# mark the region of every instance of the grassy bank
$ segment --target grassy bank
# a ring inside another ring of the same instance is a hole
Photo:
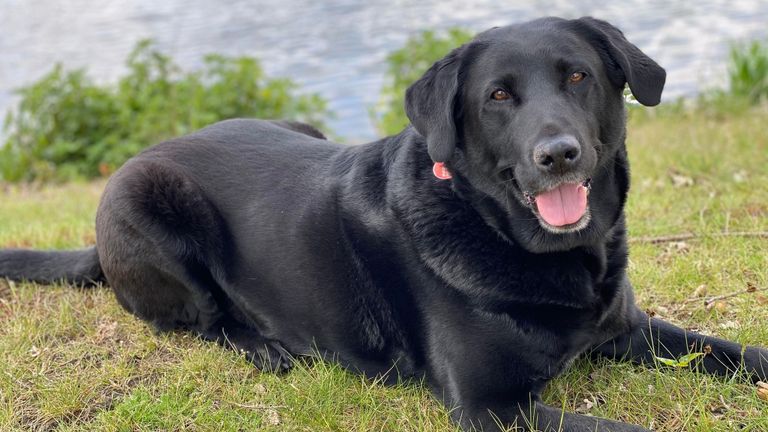
[[[79,290],[63,286],[48,287],[0,282],[0,430],[272,430],[437,431],[452,430],[445,410],[418,384],[389,389],[346,373],[327,363],[299,367],[284,377],[259,373],[238,355],[183,333],[157,335],[119,307],[108,289]],[[768,239],[718,234],[768,230],[768,137],[765,133],[768,110],[757,107],[736,116],[679,113],[631,120],[629,143],[633,177],[628,216],[632,242],[630,271],[641,306],[678,324],[745,343],[768,345],[768,292],[741,294],[705,306],[704,299],[749,288],[768,288]],[[737,377],[718,379],[681,370],[650,370],[626,364],[580,360],[563,376],[552,382],[545,396],[547,402],[566,409],[638,423],[662,431],[768,431],[768,403],[757,398],[755,388]],[[102,182],[43,187],[5,186],[0,192],[0,247],[66,248],[87,245],[94,240],[92,222]],[[647,237],[695,232],[694,239],[653,243]]]

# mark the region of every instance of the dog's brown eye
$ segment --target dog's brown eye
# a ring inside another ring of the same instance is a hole
[[[577,83],[582,81],[586,76],[587,75],[583,72],[573,72],[569,77],[568,81],[571,83]]]
[[[496,89],[491,95],[492,100],[500,101],[507,100],[511,98],[511,97],[508,92],[505,91],[500,89]]]

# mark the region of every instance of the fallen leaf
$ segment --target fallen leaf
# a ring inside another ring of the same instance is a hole
[[[684,241],[671,241],[666,244],[663,251],[658,255],[656,260],[660,265],[665,265],[671,260],[676,259],[676,255],[688,253],[690,251],[690,247],[688,243]]]
[[[693,297],[701,297],[705,295],[707,291],[707,287],[705,284],[701,284],[696,288],[692,294]]]
[[[761,399],[767,402],[768,402],[768,389],[760,388],[758,388],[757,391],[757,396]]]
[[[582,401],[575,409],[576,412],[581,413],[585,413],[591,410],[594,405],[590,400],[585,398]]]
[[[677,253],[685,253],[689,251],[690,247],[688,243],[684,241],[678,241],[676,242],[669,242],[666,247],[664,252],[668,254]]]
[[[670,170],[669,175],[671,180],[674,187],[688,187],[694,185],[694,179],[688,176],[686,176],[674,170]]]
[[[726,312],[728,309],[728,303],[725,301],[719,300],[721,301],[717,301],[710,303],[706,304],[706,309],[709,310],[714,309],[722,313]]]
[[[598,395],[591,395],[587,398],[583,399],[575,409],[575,411],[583,414],[587,414],[593,407],[598,406],[606,402],[605,401],[602,396]]]
[[[266,424],[275,426],[281,424],[281,419],[279,414],[277,410],[271,409],[269,409],[265,411],[264,420]]]
[[[742,169],[738,171],[733,174],[733,179],[735,183],[743,183],[747,180],[748,176],[748,175],[747,171]]]
[[[680,252],[687,252],[690,248],[688,243],[683,241],[679,241],[681,242],[673,242],[671,245],[674,249]]]

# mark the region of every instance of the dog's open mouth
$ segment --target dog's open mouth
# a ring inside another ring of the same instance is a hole
[[[546,228],[556,232],[579,230],[585,226],[589,218],[588,203],[587,199],[590,188],[591,178],[579,183],[563,183],[552,189],[533,195],[526,192],[525,197],[535,214]]]

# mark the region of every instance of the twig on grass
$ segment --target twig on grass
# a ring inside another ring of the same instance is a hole
[[[768,290],[768,288],[761,288],[759,289],[751,285],[748,288],[734,292],[712,297],[704,301],[704,305],[708,307],[709,306],[718,301],[744,294],[751,293],[755,293],[755,292]]]
[[[242,404],[234,402],[228,402],[232,405],[243,408],[252,409],[284,409],[288,407],[285,405],[278,405],[256,404]]]
[[[630,243],[641,243],[656,244],[696,239],[702,237],[745,237],[768,238],[768,231],[736,231],[734,232],[721,232],[702,235],[692,233],[688,233],[660,236],[654,236],[636,237],[628,239]]]
[[[693,298],[689,298],[683,301],[683,303],[689,303],[696,302],[704,300],[704,306],[709,307],[716,302],[722,300],[738,296],[744,294],[749,294],[768,290],[768,288],[758,288],[751,284],[749,284],[747,288],[729,293],[711,297],[707,299],[703,299],[700,297]]]

